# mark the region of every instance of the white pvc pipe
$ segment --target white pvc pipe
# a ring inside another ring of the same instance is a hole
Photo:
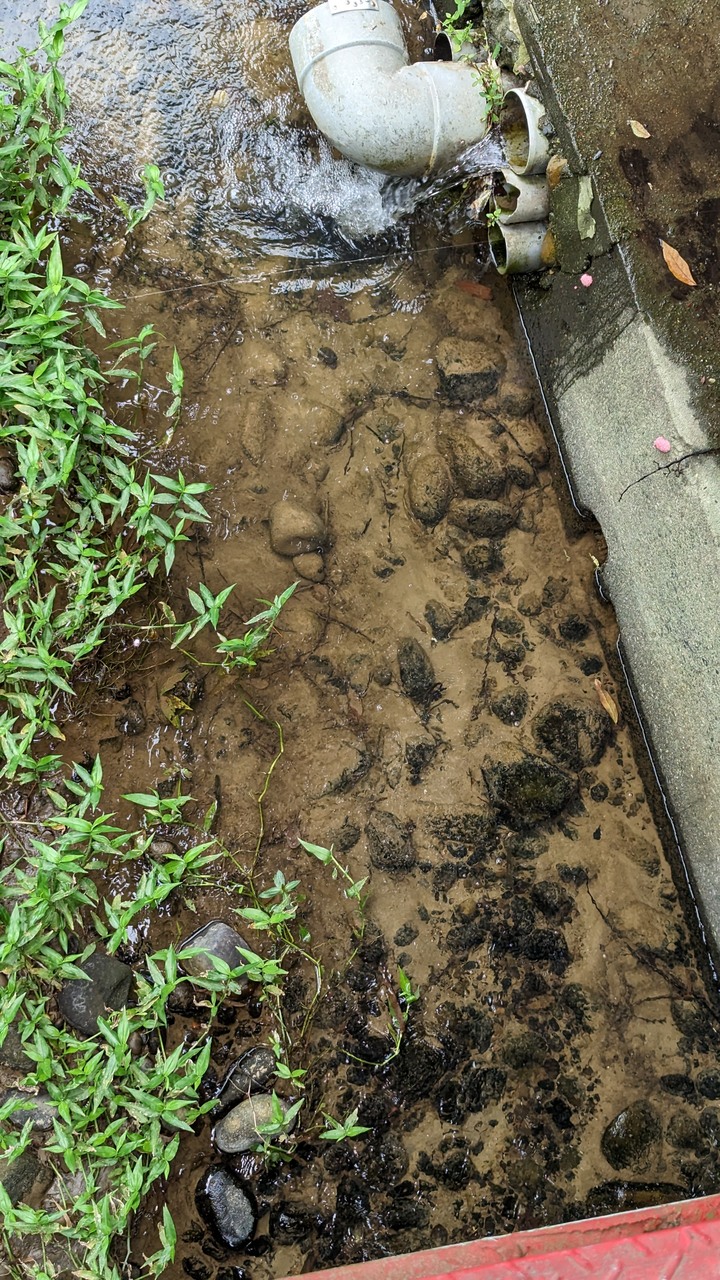
[[[424,62],[410,65],[400,20],[388,0],[326,0],[300,18],[290,33],[290,50],[298,84],[314,121],[336,149],[353,161],[395,175],[420,176],[441,167],[486,135],[488,109],[479,76],[468,62]]]

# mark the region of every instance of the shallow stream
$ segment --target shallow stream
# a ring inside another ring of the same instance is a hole
[[[68,760],[103,754],[109,807],[130,818],[121,794],[183,783],[199,818],[215,798],[219,833],[235,855],[214,884],[144,925],[122,955],[137,966],[148,949],[176,942],[213,915],[232,921],[235,890],[258,845],[258,799],[282,737],[284,750],[269,779],[256,874],[269,883],[278,869],[302,882],[308,945],[325,969],[319,998],[310,965],[291,964],[283,1010],[298,1064],[309,1067],[305,1125],[292,1161],[265,1170],[253,1156],[219,1157],[208,1124],[182,1143],[175,1176],[138,1218],[133,1257],[154,1245],[159,1201],[166,1199],[178,1224],[178,1253],[167,1280],[258,1280],[720,1189],[720,1026],[654,819],[614,662],[615,619],[594,585],[603,539],[569,514],[515,325],[511,295],[473,244],[456,190],[403,215],[418,196],[334,158],[305,115],[289,62],[286,34],[304,6],[179,0],[93,0],[70,36],[66,69],[86,173],[99,192],[76,269],[126,302],[117,337],[153,321],[162,337],[141,403],[120,405],[120,413],[140,414],[152,464],[211,482],[211,525],[189,545],[173,576],[173,607],[185,610],[186,586],[238,584],[230,605],[238,624],[306,571],[280,622],[274,655],[243,684],[170,651],[140,612],[88,675],[66,729]],[[253,1242],[233,1251],[213,1235],[196,1207],[196,1189],[211,1165],[225,1162],[253,1189],[261,1219]],[[227,1004],[215,1033],[210,1091],[238,1054],[270,1037],[270,1014],[252,998]],[[283,498],[317,514],[328,530],[324,552],[299,566],[271,549],[270,511]],[[109,193],[137,196],[135,173],[148,160],[161,165],[169,200],[126,242]],[[355,877],[369,876],[368,927],[360,945],[338,883],[298,847],[298,837],[334,848]],[[163,449],[166,369],[175,344],[185,365],[185,408],[171,445]],[[357,1109],[368,1134],[342,1146],[318,1140],[311,1116]],[[397,1055],[388,1029],[400,965],[419,992]],[[11,3],[7,37],[33,43],[28,21],[50,16],[51,6]],[[412,57],[428,52],[432,23],[404,5]],[[176,1041],[197,1033],[194,1008],[178,1004],[170,1030]],[[597,679],[622,707],[616,727],[598,700]],[[190,711],[173,725],[167,699],[181,687]]]

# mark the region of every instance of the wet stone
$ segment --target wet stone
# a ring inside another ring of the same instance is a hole
[[[129,736],[137,736],[146,729],[146,718],[142,708],[137,700],[130,698],[123,705],[123,709],[115,720],[116,729]]]
[[[452,524],[478,538],[497,538],[506,533],[515,524],[517,512],[506,503],[484,500],[458,500],[451,503],[448,512],[448,518]]]
[[[229,1067],[222,1081],[213,1114],[217,1114],[246,1099],[252,1094],[261,1090],[266,1086],[276,1073],[277,1065],[274,1053],[263,1045],[251,1049]]]
[[[211,1167],[198,1186],[196,1194],[198,1209],[218,1239],[229,1249],[236,1250],[253,1236],[257,1223],[257,1205],[251,1192],[237,1175],[230,1170],[219,1167]]]
[[[462,403],[471,403],[490,397],[497,389],[500,377],[505,365],[505,357],[499,354],[493,358],[489,355],[486,344],[453,337],[441,340],[438,344],[436,354],[441,392],[449,400]]]
[[[213,1131],[213,1140],[218,1150],[226,1154],[238,1154],[249,1150],[262,1140],[257,1128],[268,1124],[274,1120],[274,1098],[270,1095],[257,1093],[233,1108],[221,1119],[217,1122]],[[280,1105],[284,1113],[288,1110],[287,1104],[280,1100]]]
[[[98,1031],[98,1017],[106,1018],[109,1010],[119,1010],[127,1003],[132,979],[132,969],[114,958],[97,951],[79,966],[87,975],[89,980],[73,979],[64,984],[58,996],[58,1007],[63,1019],[85,1036],[93,1036]]]
[[[434,600],[428,600],[425,609],[425,617],[431,629],[433,638],[438,641],[447,639],[458,622],[458,613],[452,610],[442,603]]]
[[[501,1056],[503,1063],[517,1070],[542,1062],[548,1051],[547,1044],[544,1038],[536,1032],[528,1031],[509,1037],[502,1047]]]
[[[685,1199],[687,1195],[687,1189],[676,1184],[653,1182],[615,1180],[606,1182],[595,1187],[589,1192],[586,1202],[588,1216],[596,1216],[631,1210],[650,1208],[663,1203],[671,1203]]]
[[[306,553],[294,557],[292,562],[295,572],[301,577],[309,581],[315,582],[319,582],[323,581],[325,574],[325,568],[323,558],[319,553]]]
[[[506,725],[513,726],[519,725],[527,712],[529,701],[528,693],[523,689],[512,687],[498,694],[490,703],[490,708],[493,714]]]
[[[711,1100],[715,1100],[720,1099],[720,1069],[716,1068],[709,1068],[700,1072],[697,1078],[697,1088],[699,1093],[704,1097]]]
[[[438,433],[438,447],[449,463],[452,474],[461,492],[468,498],[499,498],[506,488],[506,474],[502,467],[465,432],[458,428],[449,428]]]
[[[400,680],[404,693],[415,702],[425,705],[433,700],[438,688],[433,665],[420,644],[415,638],[405,638],[400,642],[397,652]]]
[[[507,1076],[505,1071],[492,1067],[481,1067],[470,1071],[464,1083],[463,1098],[468,1109],[472,1112],[478,1112],[496,1103],[502,1098],[507,1082]]]
[[[33,1094],[14,1089],[6,1091],[0,1099],[0,1105],[4,1106],[10,1102],[16,1102],[22,1104],[7,1117],[7,1122],[17,1129],[22,1129],[27,1122],[31,1123],[32,1132],[49,1132],[53,1126],[53,1121],[57,1116],[57,1109],[46,1093]]]
[[[270,1215],[269,1230],[272,1239],[286,1244],[299,1242],[309,1235],[314,1229],[316,1224],[316,1215],[304,1205],[282,1200],[272,1208]]]
[[[560,814],[576,792],[575,783],[569,776],[554,765],[528,755],[517,761],[508,763],[486,759],[482,771],[490,796],[500,813],[514,826],[521,829],[533,827]]]
[[[0,1158],[0,1184],[14,1206],[22,1202],[29,1194],[34,1184],[40,1175],[42,1170],[40,1162],[32,1149],[28,1149],[10,1163]]]
[[[462,551],[461,560],[464,571],[474,580],[482,578],[487,574],[495,573],[503,567],[502,553],[499,545],[493,542],[487,543],[480,542]]]
[[[537,742],[553,755],[559,764],[577,771],[599,762],[612,736],[612,722],[604,711],[582,702],[572,702],[566,699],[559,699],[544,708],[534,719],[532,727]]]
[[[275,503],[270,512],[270,540],[273,551],[282,556],[293,557],[322,551],[326,545],[327,537],[324,523],[319,515],[293,500],[287,499]]]
[[[583,641],[588,637],[590,630],[588,623],[575,615],[571,615],[559,623],[559,631],[562,638],[571,643],[579,643]]]
[[[433,525],[444,517],[453,495],[453,483],[448,467],[439,455],[428,454],[418,459],[411,472],[408,488],[408,502],[413,515],[423,523]]]
[[[19,488],[20,482],[16,472],[15,465],[11,459],[7,457],[0,457],[0,494],[10,494],[16,492]]]
[[[239,949],[252,950],[238,932],[221,920],[212,920],[197,930],[180,944],[180,952],[192,948],[199,948],[198,954],[182,960],[182,966],[186,973],[192,977],[202,977],[214,971],[213,957],[222,961],[231,968],[236,968],[244,963],[245,959]],[[239,988],[243,989],[248,985],[245,978],[236,979]]]
[[[671,1146],[677,1149],[686,1151],[691,1150],[700,1154],[707,1145],[707,1141],[698,1119],[693,1113],[686,1111],[680,1111],[673,1114],[668,1121],[666,1133],[667,1140]]]
[[[414,942],[418,936],[419,930],[409,922],[399,928],[393,939],[395,946],[400,947],[404,947],[408,946]]]
[[[662,1136],[662,1127],[660,1118],[654,1107],[644,1099],[633,1103],[617,1115],[606,1128],[601,1141],[602,1155],[615,1170],[644,1167],[653,1148],[659,1144]]]
[[[418,785],[422,780],[424,772],[434,759],[438,748],[436,743],[427,739],[421,739],[406,743],[405,757],[408,773],[408,779],[411,785]]]
[[[695,1087],[692,1080],[689,1076],[678,1073],[663,1075],[659,1081],[660,1087],[666,1092],[673,1096],[688,1099],[692,1097],[695,1093]]]
[[[532,888],[530,897],[533,903],[547,919],[563,921],[569,919],[575,902],[572,896],[556,882],[548,880],[535,882]]]
[[[376,810],[366,826],[365,831],[372,864],[378,869],[397,874],[407,873],[415,865],[416,857],[411,838],[411,826],[403,823],[391,813]]]
[[[11,1025],[0,1048],[0,1063],[24,1074],[35,1070],[35,1064],[27,1055],[24,1049],[20,1035],[16,1028]]]

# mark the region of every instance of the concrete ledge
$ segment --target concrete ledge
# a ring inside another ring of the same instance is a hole
[[[669,341],[663,315],[666,298],[658,297],[656,310],[647,280],[638,300],[636,244],[630,236],[591,263],[593,285],[584,289],[577,276],[556,272],[549,283],[524,278],[515,286],[516,297],[551,418],[578,505],[592,512],[601,526],[610,552],[601,578],[618,616],[622,645],[652,753],[713,950],[720,956],[720,475],[713,434],[717,427],[707,412],[707,399],[698,394],[698,367]],[[539,81],[547,87],[549,75],[538,36],[536,7],[524,0],[516,5],[522,31],[535,62]],[[567,119],[562,118],[562,84],[554,81],[546,102],[571,165],[582,166]],[[671,452],[662,455],[652,444],[659,435],[671,441]],[[601,179],[596,179],[600,200],[605,195]],[[563,23],[563,5],[552,13]]]

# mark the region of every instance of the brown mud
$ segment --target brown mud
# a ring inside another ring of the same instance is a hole
[[[197,822],[216,799],[218,834],[233,853],[208,886],[145,923],[120,954],[138,968],[147,950],[178,942],[212,916],[230,922],[251,868],[260,889],[280,870],[301,881],[308,948],[324,966],[319,996],[312,967],[290,956],[283,1008],[295,1066],[308,1067],[307,1100],[290,1162],[266,1167],[253,1156],[222,1157],[213,1149],[209,1119],[182,1143],[173,1178],[137,1216],[133,1257],[154,1247],[159,1205],[167,1202],[178,1226],[178,1251],[166,1280],[258,1280],[720,1189],[720,1074],[715,1067],[720,1029],[699,965],[697,942],[653,818],[626,713],[616,727],[598,700],[595,679],[628,711],[614,677],[615,623],[594,582],[603,539],[568,516],[503,283],[491,277],[469,242],[436,244],[420,219],[402,253],[385,261],[304,265],[268,256],[263,269],[218,284],[217,260],[173,231],[173,205],[129,247],[104,234],[84,254],[84,271],[127,299],[122,335],[152,320],[163,337],[139,407],[128,401],[118,412],[140,413],[151,465],[211,482],[210,522],[179,556],[167,597],[180,617],[187,614],[186,587],[238,585],[225,614],[235,634],[257,605],[298,579],[298,565],[271,548],[270,512],[278,502],[296,503],[322,523],[322,556],[299,564],[306,573],[280,620],[272,657],[243,682],[170,650],[155,623],[157,592],[136,608],[98,661],[88,665],[64,727],[68,761],[103,756],[107,807],[137,823],[122,793],[181,787],[196,800],[186,815]],[[258,1202],[259,1226],[251,1243],[229,1250],[211,1231],[195,1203],[198,1184],[217,1163],[237,1171]],[[209,1095],[235,1057],[270,1038],[272,1015],[254,991],[224,1005],[214,1031]],[[298,837],[334,848],[355,879],[368,875],[367,932],[358,943],[354,912],[328,871],[299,848]],[[164,371],[174,343],[184,361],[186,394],[180,426],[169,448],[161,449]],[[420,993],[397,1051],[390,1031],[400,966]],[[346,1145],[320,1141],[321,1112],[344,1118],[354,1107],[369,1132]],[[178,999],[170,1020],[173,1043],[200,1033],[197,1010]],[[190,705],[176,726],[168,716],[168,694]],[[215,660],[204,638],[192,647],[201,663]],[[164,832],[178,843],[195,838],[181,826]]]

